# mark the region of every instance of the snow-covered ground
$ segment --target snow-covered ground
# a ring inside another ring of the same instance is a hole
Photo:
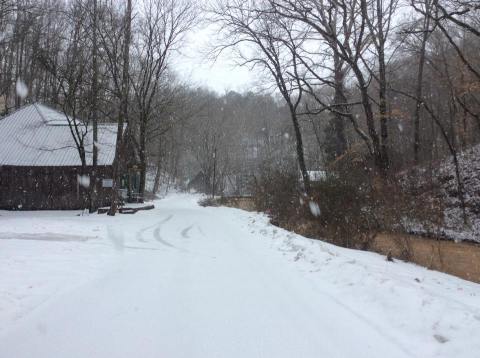
[[[101,215],[77,216],[77,212],[0,212],[0,358],[105,357],[313,357],[480,357],[480,285],[402,262],[388,262],[381,255],[339,248],[319,241],[310,240],[270,225],[265,216],[228,208],[201,208],[196,203],[198,197],[176,194],[156,202],[156,210],[112,217]]]

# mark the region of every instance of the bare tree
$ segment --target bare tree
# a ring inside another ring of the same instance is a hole
[[[224,4],[219,4],[213,10],[216,20],[222,23],[222,31],[224,32],[223,43],[218,46],[217,53],[221,52],[227,49],[243,45],[250,46],[246,50],[238,49],[237,54],[241,61],[241,65],[250,65],[265,70],[274,82],[277,89],[283,98],[289,110],[296,141],[296,152],[298,163],[303,180],[305,192],[310,193],[310,181],[305,161],[303,139],[299,119],[300,106],[304,92],[301,82],[300,63],[297,52],[297,44],[292,35],[294,23],[290,21],[283,24],[283,28],[279,26],[277,22],[266,16],[262,16],[264,8],[257,2],[246,3],[239,1],[231,1]],[[282,32],[286,28],[288,32]]]
[[[99,93],[98,86],[99,79],[98,48],[98,5],[97,0],[91,0],[91,20],[92,42],[92,70],[91,89],[89,111],[89,120],[92,124],[92,134],[93,140],[92,147],[92,164],[93,168],[91,174],[90,201],[90,212],[94,212],[97,208],[97,177],[98,155],[98,117],[99,113],[98,108],[98,97]]]
[[[320,3],[313,0],[292,1],[288,0],[283,1],[279,0],[270,2],[274,5],[275,11],[281,16],[305,23],[327,43],[334,56],[338,57],[353,74],[356,81],[356,86],[360,94],[360,103],[363,109],[367,131],[365,136],[350,113],[346,113],[336,110],[337,105],[330,106],[317,97],[318,102],[324,106],[319,111],[332,110],[349,118],[357,132],[366,143],[375,161],[376,167],[384,173],[388,169],[389,163],[386,142],[387,138],[386,121],[386,115],[380,116],[381,128],[379,136],[376,126],[377,118],[374,109],[377,103],[385,115],[386,108],[386,104],[375,100],[370,93],[371,79],[375,78],[380,85],[380,94],[384,97],[384,80],[383,75],[377,75],[375,64],[376,56],[369,58],[365,54],[368,47],[372,45],[372,38],[377,38],[377,53],[378,48],[382,49],[385,44],[384,32],[388,32],[389,20],[374,21],[364,14],[367,3],[363,1],[334,0]],[[340,106],[353,105],[354,103],[344,103]],[[319,79],[319,74],[315,77]]]
[[[422,1],[417,4],[414,0],[412,0],[412,6],[422,6],[424,13],[423,20],[421,22],[421,28],[419,29],[421,40],[418,57],[418,68],[415,93],[416,100],[413,117],[414,125],[414,140],[413,144],[414,154],[414,162],[418,165],[420,158],[419,159],[420,148],[420,123],[421,109],[422,105],[421,101],[423,89],[423,80],[426,57],[426,47],[430,32],[430,22],[431,0],[426,0]]]
[[[162,95],[161,86],[168,86],[167,68],[171,54],[176,51],[181,44],[185,34],[195,23],[197,12],[195,4],[188,0],[179,1],[169,0],[146,0],[144,4],[143,15],[140,21],[138,34],[135,38],[134,53],[134,73],[131,81],[135,100],[135,108],[138,113],[138,138],[140,166],[140,185],[139,192],[140,198],[144,198],[147,164],[147,150],[148,131],[152,126],[152,121],[158,120],[159,107],[162,103],[157,97]]]
[[[84,81],[89,61],[89,54],[85,51],[86,43],[85,31],[86,13],[83,8],[81,0],[77,0],[71,4],[70,11],[65,14],[67,19],[72,22],[66,48],[59,61],[52,59],[46,51],[38,51],[36,55],[36,60],[41,63],[44,67],[55,79],[60,90],[59,102],[55,104],[61,107],[67,121],[80,158],[81,164],[84,169],[87,165],[87,139],[90,128],[88,119],[81,120],[81,110],[88,99],[84,95],[87,84]]]
[[[124,127],[125,123],[128,131],[129,117],[129,81],[130,59],[131,34],[132,12],[132,0],[127,0],[124,19],[123,57],[121,81],[121,84],[118,83],[119,79],[115,76],[117,83],[117,88],[120,88],[120,109],[118,118],[116,142],[115,155],[113,166],[113,174],[112,197],[111,206],[107,215],[114,216],[117,210],[118,198],[118,192],[120,184],[120,179],[122,164],[124,164],[125,158],[124,154],[125,148],[124,144],[125,142]],[[118,74],[114,71],[119,67],[112,62],[116,59],[113,56],[110,60],[111,67],[115,74]]]

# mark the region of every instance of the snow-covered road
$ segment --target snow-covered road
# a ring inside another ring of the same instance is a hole
[[[270,225],[264,216],[227,208],[202,208],[195,204],[198,197],[176,194],[157,202],[155,210],[111,218],[104,215],[77,216],[72,212],[0,212],[0,358],[105,357],[229,357],[390,357],[480,357],[480,285],[400,262],[390,263],[377,254],[342,249],[317,241],[309,240]]]

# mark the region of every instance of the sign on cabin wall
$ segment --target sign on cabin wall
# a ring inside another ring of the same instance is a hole
[[[113,186],[113,179],[102,179],[102,187],[107,188],[112,188]]]

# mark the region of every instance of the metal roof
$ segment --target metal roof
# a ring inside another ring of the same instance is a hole
[[[69,119],[62,113],[41,104],[35,103],[24,107],[7,116],[0,120],[0,165],[23,166],[81,166],[81,161],[69,124]],[[117,125],[110,125],[98,124],[98,165],[111,165],[114,161]],[[92,148],[93,136],[91,128],[82,125],[78,127],[87,132],[85,139],[85,145],[87,165],[92,165]]]

